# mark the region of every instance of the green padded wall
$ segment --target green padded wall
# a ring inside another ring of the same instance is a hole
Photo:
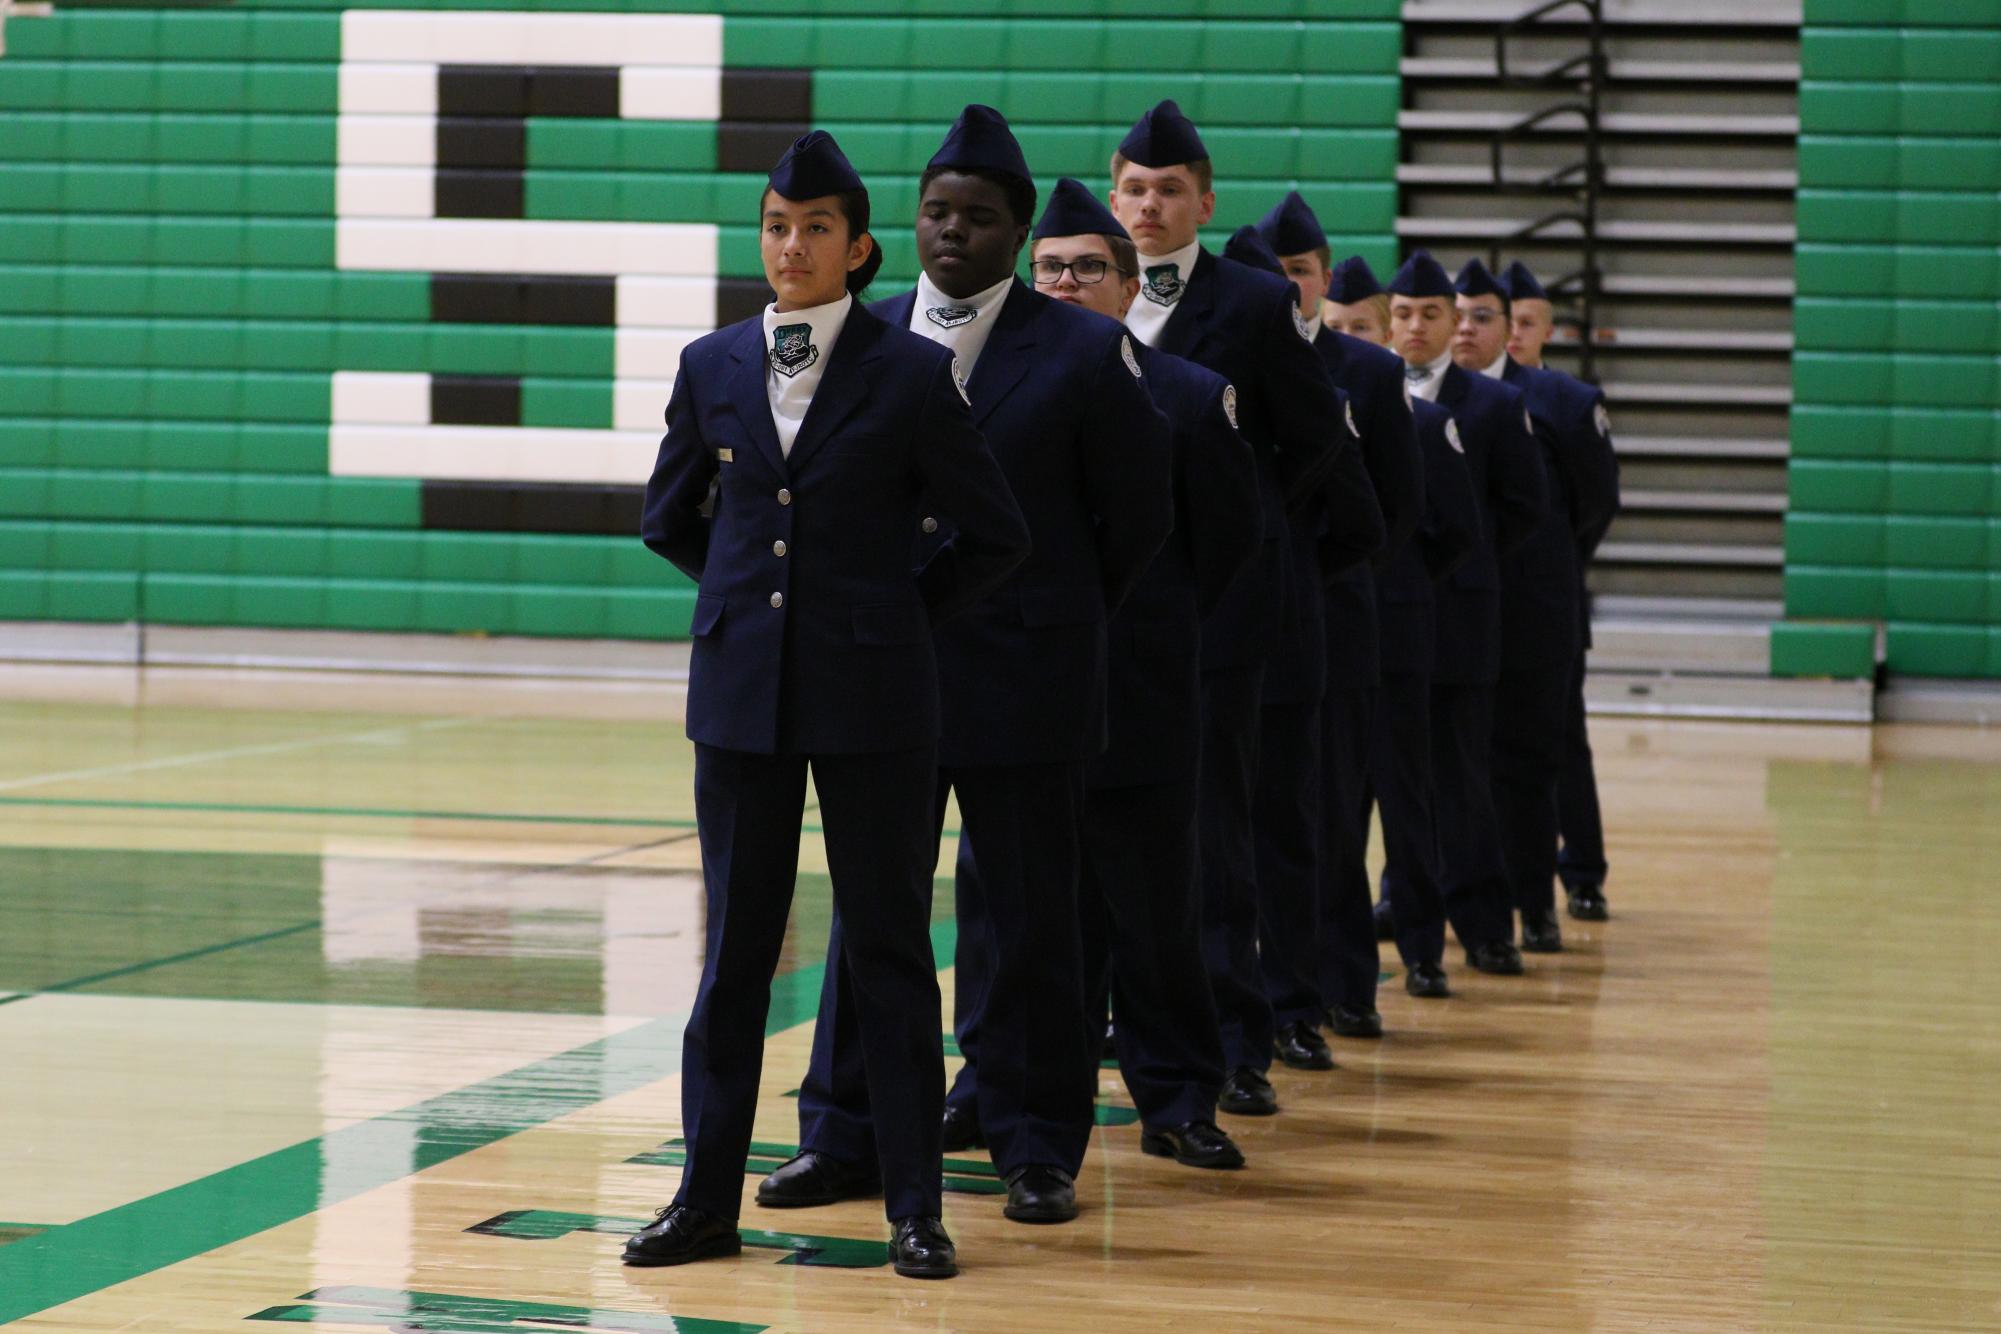
[[[918,172],[961,103],[987,100],[1011,116],[1044,188],[1062,173],[1103,185],[1109,151],[1142,109],[1173,95],[1202,123],[1220,174],[1216,242],[1296,185],[1313,201],[1338,248],[1394,265],[1398,0],[917,0],[644,0],[515,4],[242,0],[227,8],[80,8],[7,21],[0,65],[0,618],[661,638],[685,634],[693,590],[633,537],[633,517],[680,344],[749,310],[761,287],[751,222],[765,164],[804,122],[833,128],[870,181],[887,264],[873,296],[891,295],[916,276],[909,227]]]
[[[1785,584],[1787,616],[1798,622],[1884,622],[1886,663],[1891,671],[1930,676],[2001,677],[2001,158],[1994,146],[2001,122],[2001,6],[1964,0],[1808,0],[1802,46],[1797,335]],[[1774,668],[1825,661],[1808,652],[1780,654],[1780,639],[1792,633],[1805,645],[1815,632],[1802,624],[1777,628]]]

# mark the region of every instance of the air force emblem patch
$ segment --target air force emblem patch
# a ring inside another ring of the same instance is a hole
[[[1532,417],[1528,409],[1525,406],[1524,413],[1524,426],[1526,431],[1533,436],[1534,430]]]
[[[1609,440],[1610,434],[1610,421],[1608,411],[1604,403],[1601,401],[1595,405],[1594,418],[1597,430],[1602,438]]]
[[[927,308],[925,317],[941,328],[956,328],[971,322],[979,313],[976,308],[968,306],[942,306]]]
[[[1296,330],[1304,340],[1310,343],[1314,342],[1319,330],[1319,321],[1301,314],[1296,306],[1291,310]]]
[[[812,325],[805,323],[777,327],[773,334],[773,347],[768,357],[772,369],[788,378],[813,365],[818,360],[819,350],[811,343]]]
[[[1353,412],[1352,399],[1344,402],[1346,422],[1352,436],[1359,440],[1361,436]]]
[[[1445,424],[1445,434],[1448,442],[1453,450],[1463,455],[1464,451],[1455,419],[1448,418]]]
[[[1121,350],[1124,363],[1135,379],[1143,378],[1140,366],[1137,360],[1128,335],[1122,335],[1122,343]]]
[[[951,362],[951,372],[955,387],[963,401],[970,407],[970,399],[967,391],[966,384],[959,359],[954,355]]]
[[[1222,406],[1226,417],[1232,429],[1240,429],[1237,414],[1237,392],[1233,384],[1225,384],[1222,395]]]
[[[1186,287],[1179,275],[1178,265],[1170,263],[1148,266],[1145,270],[1142,291],[1148,300],[1163,306],[1172,306],[1179,300]]]

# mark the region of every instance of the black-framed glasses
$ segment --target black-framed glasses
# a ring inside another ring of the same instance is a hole
[[[1087,256],[1070,261],[1063,261],[1052,258],[1034,260],[1030,266],[1035,284],[1053,286],[1060,282],[1065,271],[1069,271],[1078,285],[1093,285],[1099,283],[1114,266],[1104,257]]]

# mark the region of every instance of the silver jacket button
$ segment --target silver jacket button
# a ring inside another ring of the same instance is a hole
[[[783,557],[787,554],[788,548],[786,543],[782,540],[774,541],[773,548],[773,554],[778,557]]]
[[[784,595],[780,592],[773,592],[770,596],[770,604],[772,608],[777,609],[782,608],[784,604]]]
[[[935,534],[938,530],[938,522],[935,517],[931,517],[927,516],[922,520],[921,529],[924,534]]]
[[[787,506],[791,503],[792,497],[789,489],[781,488],[777,494],[777,501],[782,506]]]

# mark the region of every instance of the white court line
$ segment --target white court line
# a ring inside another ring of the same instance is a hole
[[[145,761],[68,771],[0,782],[0,791],[11,791],[40,785],[122,774],[192,766],[219,760],[280,753],[339,743],[391,739],[411,732],[434,730],[490,720],[475,718],[445,718],[414,724],[355,733],[330,734],[284,742],[200,752]]]

